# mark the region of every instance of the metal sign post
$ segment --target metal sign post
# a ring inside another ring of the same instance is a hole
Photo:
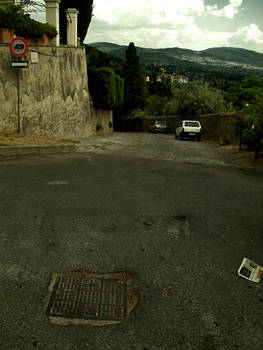
[[[20,133],[20,70],[19,68],[17,72],[18,74],[18,86],[17,93],[18,97],[17,95],[18,99],[18,128],[17,130],[19,135]]]
[[[28,68],[28,62],[26,61],[21,60],[21,57],[26,54],[28,47],[27,43],[24,38],[18,37],[16,37],[11,41],[10,46],[10,50],[13,55],[19,58],[16,59],[18,60],[12,60],[11,63],[11,67],[14,68],[18,69],[17,78],[18,83],[17,84],[17,88],[18,108],[18,119],[17,121],[18,125],[17,130],[19,135],[20,133],[20,82],[21,78],[20,69],[23,68]]]

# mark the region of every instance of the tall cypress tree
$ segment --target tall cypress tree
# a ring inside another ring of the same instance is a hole
[[[126,51],[126,60],[124,64],[123,71],[123,76],[125,80],[124,97],[124,109],[123,111],[124,115],[128,115],[131,111],[138,108],[143,109],[145,105],[145,98],[147,94],[147,89],[144,77],[137,53],[134,43],[131,42],[128,47]]]
[[[87,33],[88,28],[91,21],[93,8],[93,0],[62,0],[60,4],[60,35],[63,43],[66,44],[67,42],[67,17],[66,10],[69,8],[75,8],[79,11],[78,20],[78,36],[82,44],[84,39]]]

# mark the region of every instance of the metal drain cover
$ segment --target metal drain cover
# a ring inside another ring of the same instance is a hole
[[[95,325],[116,324],[127,320],[128,312],[131,308],[131,295],[135,296],[127,286],[131,276],[127,274],[96,275],[85,272],[80,273],[60,274],[53,274],[50,286],[51,294],[46,313],[52,323],[59,324],[85,324],[87,323]]]

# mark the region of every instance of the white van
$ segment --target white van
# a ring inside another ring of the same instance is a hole
[[[182,120],[184,121],[180,121],[175,131],[175,137],[176,139],[180,138],[181,140],[185,138],[197,138],[199,142],[201,140],[202,130],[201,125],[199,121],[189,120]]]

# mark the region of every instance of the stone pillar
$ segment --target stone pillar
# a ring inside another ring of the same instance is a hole
[[[67,45],[72,46],[77,46],[78,44],[78,31],[77,33],[78,28],[77,24],[79,11],[77,9],[73,8],[68,8],[67,11]]]
[[[59,26],[59,5],[61,1],[62,0],[45,0],[46,4],[46,22],[55,26],[58,33],[58,34],[52,41],[52,43],[59,47],[60,43]]]

